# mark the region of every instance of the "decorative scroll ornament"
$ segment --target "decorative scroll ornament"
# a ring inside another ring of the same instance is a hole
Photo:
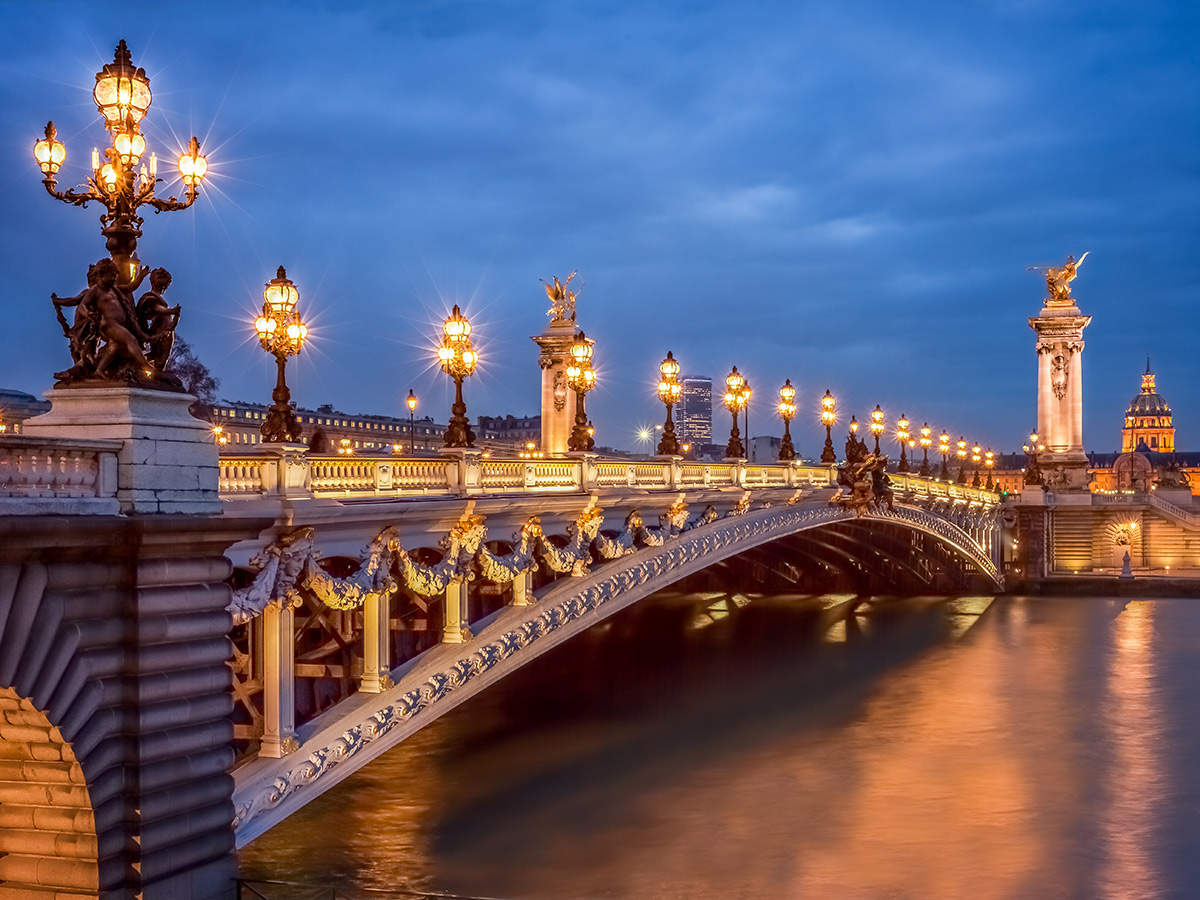
[[[480,571],[484,578],[496,583],[509,583],[518,575],[536,567],[537,563],[535,556],[537,542],[544,537],[539,516],[531,516],[515,537],[517,545],[508,555],[496,555],[485,546],[481,545],[478,554],[478,559]]]
[[[730,516],[741,516],[749,512],[751,504],[751,492],[747,490],[743,492],[743,496],[739,500],[736,505],[732,508],[728,514]]]
[[[569,541],[564,547],[558,548],[543,534],[540,540],[541,555],[548,567],[553,571],[563,573],[568,572],[576,578],[588,573],[588,564],[592,561],[591,546],[598,534],[603,521],[603,509],[590,505],[584,509],[576,520],[567,527]]]
[[[315,553],[311,553],[307,559],[301,583],[327,607],[340,610],[354,609],[362,605],[369,595],[389,595],[397,591],[398,584],[392,573],[392,561],[400,546],[396,526],[389,526],[382,531],[363,552],[361,564],[354,574],[345,578],[334,577],[320,567]]]
[[[280,538],[252,560],[252,564],[260,567],[252,583],[233,592],[232,602],[227,608],[232,615],[235,625],[243,624],[262,614],[263,610],[273,602],[284,602],[297,607],[301,601],[296,584],[306,570],[313,553],[314,527],[306,526]]]
[[[471,562],[487,536],[483,516],[464,514],[440,545],[448,550],[443,560],[436,564],[426,565],[417,564],[401,546],[397,549],[396,554],[407,587],[416,593],[426,596],[433,596],[443,593],[452,581],[473,580],[474,574]]]

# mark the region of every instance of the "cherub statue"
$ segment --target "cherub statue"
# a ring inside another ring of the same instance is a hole
[[[1090,251],[1086,251],[1077,262],[1072,256],[1068,256],[1066,262],[1061,268],[1051,267],[1026,267],[1030,270],[1042,272],[1046,279],[1050,302],[1069,304],[1073,302],[1070,292],[1070,282],[1076,278],[1078,269]]]
[[[56,374],[56,380],[67,382],[88,378],[129,377],[133,380],[151,376],[154,368],[146,357],[141,345],[143,337],[126,292],[117,287],[118,267],[110,257],[97,262],[92,269],[93,284],[76,298],[61,298],[51,295],[56,307],[73,305],[82,308],[77,314],[77,325],[82,325],[77,336],[73,357],[78,353],[80,358],[72,368]],[[91,363],[86,362],[97,339],[105,342],[97,351]],[[94,327],[98,333],[98,339],[89,338],[89,329]],[[94,324],[84,325],[78,319],[83,315]]]
[[[149,350],[148,357],[154,368],[160,372],[165,368],[172,348],[181,309],[179,305],[168,307],[162,295],[171,284],[172,278],[167,269],[159,267],[150,272],[151,290],[142,295],[137,306],[137,316],[141,330],[145,333]]]
[[[69,380],[90,370],[94,364],[99,337],[98,323],[89,304],[84,305],[83,300],[96,282],[96,264],[91,264],[87,270],[87,289],[72,297],[61,298],[55,293],[50,294],[57,317],[69,342],[69,349],[74,364],[72,368],[56,374],[57,380]],[[69,326],[63,313],[63,307],[75,307],[74,322]]]
[[[546,314],[554,321],[576,321],[575,305],[578,292],[568,290],[568,286],[578,272],[572,272],[565,281],[560,281],[557,276],[552,276],[553,284],[543,281],[547,295],[553,304]]]

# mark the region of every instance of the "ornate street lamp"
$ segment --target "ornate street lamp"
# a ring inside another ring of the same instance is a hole
[[[354,451],[353,450],[350,439],[346,438],[341,438],[337,450],[338,455],[343,456],[352,456]]]
[[[466,408],[462,393],[463,379],[473,373],[478,361],[478,354],[474,350],[470,339],[471,327],[468,319],[462,315],[459,306],[454,304],[451,315],[444,322],[442,343],[437,352],[442,370],[454,379],[456,394],[451,410],[452,414],[444,438],[444,447],[449,448],[473,448],[475,436],[466,417]]]
[[[680,366],[669,350],[667,355],[660,365],[660,380],[657,387],[659,399],[666,405],[666,418],[662,428],[663,434],[656,451],[658,455],[667,456],[679,455],[679,447],[675,432],[672,413],[673,407],[681,398],[682,388],[678,381]]]
[[[831,429],[836,420],[835,399],[828,389],[821,399],[821,422],[826,428],[826,438],[820,461],[824,464],[829,465],[835,463],[837,459],[831,436]]]
[[[982,449],[979,444],[972,447],[971,459],[973,466],[973,477],[971,486],[977,488],[981,488],[981,481],[979,471],[979,466],[982,459]]]
[[[939,443],[938,450],[942,457],[941,465],[938,478],[942,480],[949,480],[949,474],[947,464],[947,457],[950,451],[950,435],[944,430],[938,439]]]
[[[985,464],[987,471],[987,480],[985,486],[988,490],[992,490],[996,486],[993,481],[992,474],[992,470],[995,464],[995,457],[994,452],[988,449],[985,454]]]
[[[961,434],[956,446],[956,455],[958,460],[959,468],[957,479],[957,483],[962,484],[966,484],[966,480],[965,468],[967,453],[967,443]]]
[[[277,384],[272,394],[273,404],[268,411],[267,419],[260,429],[265,442],[282,443],[301,443],[302,429],[290,401],[290,393],[285,380],[285,369],[287,357],[301,353],[308,331],[297,310],[298,290],[286,276],[285,267],[279,266],[276,278],[268,282],[264,290],[263,312],[253,323],[261,346],[277,360]]]
[[[750,395],[748,386],[744,378],[734,366],[730,374],[726,379],[727,390],[724,399],[725,408],[732,414],[732,424],[729,441],[726,448],[726,458],[736,459],[745,457],[745,450],[740,438],[738,423],[738,414],[746,407]]]
[[[784,425],[784,432],[778,457],[780,461],[790,461],[795,459],[795,453],[792,438],[790,434],[790,422],[797,412],[795,402],[796,390],[787,379],[779,392],[780,401],[779,406],[779,413]]]
[[[214,442],[219,448],[222,448],[228,444],[229,436],[225,434],[223,426],[219,425],[213,426],[212,431]],[[2,425],[0,425],[0,432],[4,431]]]
[[[148,112],[152,96],[145,70],[135,67],[124,39],[116,47],[113,62],[105,65],[97,75],[92,97],[109,133],[111,146],[105,148],[103,165],[99,151],[92,151],[92,173],[80,190],[58,191],[56,177],[67,154],[52,122],[47,123],[43,137],[34,143],[34,156],[42,172],[45,189],[53,198],[82,208],[94,200],[106,209],[100,218],[108,252],[116,268],[115,289],[128,293],[134,290],[145,274],[137,257],[137,241],[142,235],[139,208],[146,205],[158,212],[185,209],[193,204],[209,166],[194,136],[177,164],[184,183],[184,199],[155,197],[155,189],[159,182],[156,156],[151,155],[148,167],[140,164],[147,146],[139,124]],[[78,323],[76,328],[68,327],[61,313],[61,305],[78,305],[78,300],[73,304],[56,303],[75,358],[75,366],[56,376],[61,383],[111,378],[110,368],[132,380],[159,381],[162,373],[149,364],[132,333],[102,309],[95,311],[101,318],[101,335],[108,342],[100,355],[80,346],[86,342]],[[173,335],[176,320],[160,317],[160,333],[149,336],[165,344],[168,333]],[[125,332],[118,337],[117,326]]]
[[[594,440],[589,432],[587,416],[585,410],[585,394],[595,387],[595,373],[591,363],[593,351],[592,343],[581,330],[576,336],[570,347],[570,361],[566,370],[568,386],[576,392],[576,405],[574,426],[568,442],[568,450],[577,452],[593,450]]]
[[[874,436],[874,453],[879,456],[880,450],[879,441],[881,436],[885,429],[884,421],[884,413],[878,403],[871,416],[870,430]]]
[[[415,456],[415,433],[414,420],[415,410],[418,404],[418,399],[411,388],[405,401],[409,411],[410,425],[410,456]]]
[[[921,477],[929,477],[930,473],[928,462],[928,450],[932,442],[931,437],[931,430],[926,421],[920,430],[920,442],[923,452],[923,460],[918,473]]]
[[[909,421],[903,413],[897,423],[897,439],[901,449],[901,454],[897,470],[900,474],[909,472],[909,465],[906,453],[906,446],[910,443],[909,425]]]

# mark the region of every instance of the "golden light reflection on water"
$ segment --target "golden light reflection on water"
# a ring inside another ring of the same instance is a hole
[[[765,665],[761,648],[717,652],[711,637],[740,614],[696,632],[674,658],[662,642],[630,648],[620,625],[576,648],[573,658],[548,653],[545,665],[453,712],[254,843],[242,857],[247,874],[278,877],[298,873],[314,880],[379,888],[406,886],[525,900],[588,898],[918,898],[928,900],[1166,896],[1154,850],[1154,823],[1168,797],[1162,757],[1164,709],[1155,675],[1155,611],[1170,600],[1125,605],[1107,600],[1001,599],[968,631],[985,604],[980,600],[931,605],[918,599],[865,604],[838,633]],[[748,610],[787,624],[784,612],[756,598]],[[706,653],[710,670],[694,665]]]

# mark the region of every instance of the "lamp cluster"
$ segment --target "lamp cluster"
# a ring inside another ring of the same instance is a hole
[[[287,277],[284,267],[280,266],[274,279],[267,282],[264,289],[262,313],[254,321],[254,328],[262,348],[275,357],[277,365],[277,383],[272,395],[273,403],[261,428],[264,441],[280,443],[299,443],[302,436],[302,428],[291,405],[290,394],[285,377],[286,360],[290,356],[300,354],[309,333],[298,311],[299,292],[293,282]]]
[[[478,354],[474,349],[470,338],[472,325],[462,312],[456,303],[443,325],[441,345],[436,353],[442,370],[455,381],[456,395],[452,408],[452,414],[445,436],[445,446],[452,448],[473,448],[475,436],[465,415],[466,408],[462,393],[463,379],[472,375],[478,363]]]
[[[741,440],[738,425],[738,415],[747,408],[751,397],[751,388],[749,382],[738,371],[735,365],[726,379],[726,392],[724,396],[724,406],[732,414],[732,424],[729,441],[726,448],[726,458],[741,458],[745,456],[745,450]]]
[[[673,407],[682,399],[682,387],[677,379],[682,368],[669,350],[667,356],[659,366],[660,378],[658,385],[658,397],[666,405],[666,417],[663,427],[663,435],[657,447],[657,454],[662,455],[678,455],[680,451],[679,443],[676,437],[672,413]]]
[[[178,168],[185,187],[184,200],[155,198],[155,188],[159,181],[157,156],[151,153],[148,166],[141,163],[147,147],[140,125],[153,102],[149,79],[143,69],[134,67],[129,49],[123,39],[115,50],[113,63],[105,64],[96,76],[93,98],[109,135],[110,145],[102,153],[94,148],[91,160],[92,173],[83,190],[57,191],[55,178],[66,158],[66,146],[59,141],[53,121],[47,124],[43,137],[34,143],[34,156],[44,176],[43,183],[52,197],[81,207],[95,199],[108,210],[102,217],[102,230],[123,284],[131,284],[139,275],[136,246],[142,220],[136,215],[139,206],[148,205],[158,211],[178,210],[191,206],[208,169],[207,159],[200,153],[198,140],[193,135],[187,149],[179,157]]]
[[[585,395],[595,387],[596,377],[591,361],[593,353],[593,344],[581,330],[573,340],[569,352],[571,358],[566,370],[568,386],[576,393],[576,405],[573,429],[568,442],[568,449],[577,452],[585,452],[593,449],[594,441],[585,410]]]

